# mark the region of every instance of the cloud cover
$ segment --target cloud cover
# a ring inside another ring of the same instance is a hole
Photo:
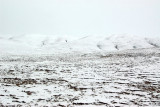
[[[90,35],[94,34],[95,35],[99,34],[101,35],[117,33],[125,33],[141,35],[160,35],[160,30],[159,32],[160,24],[160,0],[0,0],[0,33],[3,34],[41,34],[64,35]]]

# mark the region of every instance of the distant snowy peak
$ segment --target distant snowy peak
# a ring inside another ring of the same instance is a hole
[[[2,36],[0,38],[0,47],[1,53],[10,53],[19,54],[23,53],[30,54],[36,54],[40,53],[41,54],[45,53],[50,54],[57,52],[84,52],[82,53],[89,52],[101,52],[99,51],[107,52],[123,50],[132,49],[151,48],[155,47],[158,48],[160,47],[160,38],[150,37],[143,37],[139,36],[122,34],[123,35],[118,35],[98,36],[84,36],[80,37],[72,36],[63,36],[43,35],[30,35],[10,36],[6,37]]]

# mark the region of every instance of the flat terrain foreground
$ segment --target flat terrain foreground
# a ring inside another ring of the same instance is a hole
[[[9,105],[36,106],[66,106],[70,107],[81,106],[133,106],[160,106],[160,49],[153,48],[155,49],[147,49],[133,50],[123,51],[115,53],[109,53],[105,56],[103,56],[99,53],[90,54],[92,53],[85,54],[81,53],[56,54],[52,55],[38,55],[18,56],[14,55],[6,56],[1,56],[0,61],[0,105],[3,106]]]

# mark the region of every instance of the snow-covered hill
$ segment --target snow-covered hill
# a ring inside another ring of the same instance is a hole
[[[130,35],[122,34],[121,35],[117,35],[97,36],[86,36],[80,37],[68,36],[64,36],[44,35],[29,35],[9,36],[5,37],[2,35],[1,34],[0,41],[0,48],[1,54],[50,54],[60,52],[66,53],[71,52],[97,52],[102,52],[100,51],[106,52],[117,51],[131,49],[151,48],[157,47],[156,48],[160,47],[160,38],[152,37],[146,37]]]
[[[74,107],[83,106],[105,106],[103,107],[110,106],[160,106],[159,98],[160,86],[159,88],[160,76],[160,39],[153,37],[145,37],[129,35],[92,36],[78,37],[65,36],[67,37],[39,35],[32,35],[10,36],[0,36],[0,106],[9,106],[13,105],[26,106],[76,106]],[[146,48],[148,49],[141,49]]]

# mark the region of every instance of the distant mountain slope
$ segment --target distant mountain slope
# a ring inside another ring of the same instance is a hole
[[[0,39],[0,49],[1,53],[6,54],[49,54],[61,52],[67,53],[68,52],[84,52],[82,53],[89,52],[97,52],[101,51],[106,52],[117,51],[121,50],[134,49],[148,48],[152,48],[156,47],[156,48],[160,47],[160,38],[150,37],[145,37],[130,35],[126,35],[122,34],[124,35],[119,35],[99,36],[87,36],[81,37],[63,36],[43,35],[27,35],[11,36],[5,37],[1,36]]]

